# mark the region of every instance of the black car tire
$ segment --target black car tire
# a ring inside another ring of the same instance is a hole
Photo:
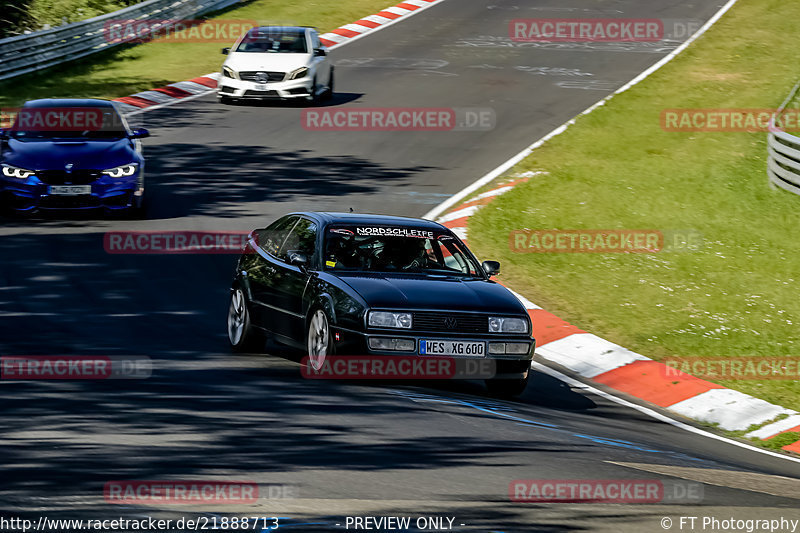
[[[325,360],[328,355],[333,355],[333,347],[330,320],[326,312],[320,307],[316,307],[309,315],[306,331],[306,344],[308,361],[308,365],[318,371],[323,365]]]
[[[328,88],[324,94],[323,99],[325,101],[329,101],[333,99],[335,88],[334,68],[332,66],[330,72]]]
[[[485,380],[485,383],[490,395],[500,398],[514,398],[520,396],[525,390],[528,384],[531,372],[529,370],[525,378],[507,379],[491,379]]]
[[[233,101],[234,100],[230,97],[226,96],[219,96],[217,101],[221,104],[227,105],[232,103]]]
[[[317,92],[317,81],[316,77],[312,80],[311,94],[305,98],[305,105],[308,107],[313,107],[319,105],[320,98]]]
[[[227,319],[227,324],[228,340],[233,351],[240,352],[259,353],[263,352],[265,344],[265,337],[260,331],[253,327],[251,322],[247,299],[241,288],[237,287],[231,290],[231,296]]]
[[[146,219],[147,210],[146,203],[143,198],[139,205],[134,205],[123,212],[124,217],[130,220],[141,220]]]

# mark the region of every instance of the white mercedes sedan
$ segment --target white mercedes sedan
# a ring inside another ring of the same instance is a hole
[[[327,50],[322,44],[316,29],[309,27],[287,27],[266,26],[252,28],[238,39],[233,47],[223,49],[222,53],[228,56],[222,66],[222,75],[218,84],[218,100],[223,103],[241,99],[301,99],[312,105],[332,97],[334,89],[334,74]]]

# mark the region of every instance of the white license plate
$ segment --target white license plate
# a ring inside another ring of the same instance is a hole
[[[49,186],[49,194],[54,195],[82,195],[91,194],[91,185],[64,185],[60,186]]]
[[[255,87],[256,90],[264,91],[267,90],[267,84],[256,84]]]
[[[451,356],[482,357],[485,355],[485,343],[481,342],[455,341],[453,340],[420,340],[419,351],[419,355],[436,355]]]

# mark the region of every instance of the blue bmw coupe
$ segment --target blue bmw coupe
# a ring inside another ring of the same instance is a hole
[[[27,102],[18,111],[10,127],[0,130],[0,205],[6,213],[21,214],[49,210],[95,210],[108,214],[114,213],[141,217],[144,206],[144,162],[140,139],[150,135],[146,129],[131,129],[112,101],[93,99],[41,99]]]

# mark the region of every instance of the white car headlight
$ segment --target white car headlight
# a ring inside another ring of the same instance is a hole
[[[2,164],[2,172],[4,176],[8,177],[21,179],[25,179],[34,174],[34,171],[29,170],[5,164]]]
[[[396,312],[370,311],[368,318],[368,325],[374,327],[397,328],[410,329],[412,324],[412,317],[411,313],[405,312]]]
[[[226,66],[222,66],[222,73],[224,77],[227,77],[233,79],[238,79],[236,72],[232,69]]]
[[[496,317],[489,317],[489,332],[494,333],[528,333],[528,329],[527,320],[520,318]]]
[[[102,173],[111,177],[114,178],[128,177],[132,175],[136,172],[138,165],[134,163],[120,166],[114,168],[103,170]]]
[[[295,70],[290,73],[288,79],[290,80],[299,79],[304,77],[308,74],[309,70],[307,67],[302,67]]]

